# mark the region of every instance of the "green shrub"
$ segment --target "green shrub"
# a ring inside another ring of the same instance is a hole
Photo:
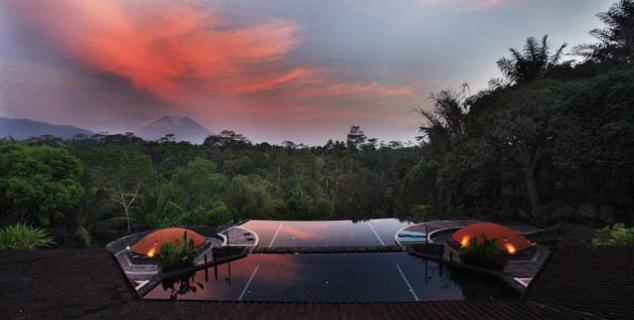
[[[224,202],[220,201],[214,201],[207,207],[198,206],[192,209],[187,209],[175,202],[169,201],[164,205],[162,209],[155,213],[148,215],[148,222],[152,227],[159,228],[187,225],[206,225],[217,226],[222,225],[232,220],[231,211]]]
[[[187,232],[184,232],[183,236],[178,243],[167,243],[160,246],[160,264],[163,272],[168,272],[193,266],[194,254],[194,242],[187,237]]]
[[[18,224],[0,229],[0,249],[32,249],[36,248],[49,247],[54,244],[53,238],[49,235],[47,231],[43,229],[30,226],[19,223]]]
[[[411,209],[409,213],[409,217],[413,219],[422,218],[427,218],[432,217],[435,213],[435,211],[432,205],[428,204],[419,204],[417,205],[416,205]]]
[[[214,201],[208,208],[204,208],[199,206],[194,209],[189,211],[182,216],[182,225],[207,225],[218,226],[224,224],[232,220],[230,209],[227,206],[223,201]]]
[[[616,224],[612,227],[608,226],[598,230],[597,233],[591,242],[596,246],[615,246],[634,245],[634,228],[627,228],[622,224]]]
[[[155,228],[161,228],[178,226],[183,225],[183,217],[187,214],[184,208],[178,204],[172,201],[167,201],[166,205],[163,205],[161,209],[156,212],[150,213],[147,218],[149,225]]]
[[[504,255],[497,245],[495,239],[488,239],[482,234],[482,241],[478,245],[476,237],[472,238],[468,247],[463,249],[460,255],[461,260],[466,264],[489,269],[501,271],[506,264],[506,259]]]

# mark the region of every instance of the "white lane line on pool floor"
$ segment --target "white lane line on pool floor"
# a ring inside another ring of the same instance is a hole
[[[272,247],[273,244],[280,231],[284,224],[285,223],[280,223],[280,224],[277,229],[275,233],[268,246],[269,248]]]
[[[367,222],[366,222],[374,234],[381,244],[383,246],[385,246],[385,244],[383,240],[380,237],[375,229],[368,220]]]
[[[239,297],[238,296],[238,301],[241,301],[246,293],[250,285],[258,270],[259,270],[260,264],[258,264],[255,268],[249,279],[245,285]]]
[[[419,298],[412,287],[410,283],[406,277],[397,262],[395,265],[397,269],[408,288],[410,292],[416,301],[420,301]]]

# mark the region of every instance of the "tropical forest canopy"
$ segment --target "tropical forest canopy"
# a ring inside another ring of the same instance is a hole
[[[229,130],[208,137],[202,145],[174,141],[170,134],[156,141],[145,141],[131,134],[80,136],[67,140],[46,136],[23,141],[4,140],[0,144],[0,224],[5,226],[23,223],[49,230],[62,246],[96,246],[123,234],[155,227],[196,224],[219,225],[246,219],[363,219],[389,217],[417,219],[434,216],[483,215],[492,219],[525,221],[537,224],[570,221],[599,225],[634,221],[634,1],[622,0],[600,15],[605,27],[591,31],[597,42],[571,48],[578,59],[570,61],[566,45],[551,47],[547,37],[527,39],[524,49],[513,49],[497,62],[504,78],[492,80],[489,88],[473,94],[466,85],[460,90],[445,90],[432,96],[433,106],[422,106],[419,145],[406,147],[397,142],[381,143],[365,135],[361,127],[352,126],[345,141],[329,141],[322,146],[309,147],[288,141],[282,145],[254,144],[240,134]]]

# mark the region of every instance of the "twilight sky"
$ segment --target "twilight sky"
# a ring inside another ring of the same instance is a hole
[[[474,91],[486,87],[487,80],[499,76],[495,62],[508,54],[508,47],[521,48],[527,36],[549,34],[553,47],[567,41],[571,46],[592,40],[586,32],[601,25],[594,14],[606,10],[615,0],[208,0],[169,1],[165,0],[4,0],[0,2],[0,116],[32,119],[79,126],[96,131],[129,132],[163,115],[189,116],[216,132],[226,128],[241,132],[252,140],[276,143],[286,140],[322,145],[328,138],[343,139],[350,125],[360,125],[367,135],[384,140],[413,140],[420,118],[411,110],[429,104],[429,93],[468,83]]]

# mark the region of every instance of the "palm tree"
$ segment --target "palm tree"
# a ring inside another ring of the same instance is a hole
[[[86,247],[91,247],[97,244],[94,237],[96,233],[112,232],[113,229],[119,229],[126,224],[127,219],[118,215],[118,200],[104,190],[92,190],[87,193],[78,207],[73,213],[71,218],[73,231],[72,238],[80,245]]]
[[[509,49],[512,55],[511,59],[504,57],[497,62],[499,68],[506,78],[512,82],[518,83],[533,80],[542,76],[549,70],[558,65],[564,50],[567,46],[565,42],[552,56],[548,42],[548,35],[544,35],[540,45],[535,37],[528,37],[523,52],[513,48]]]
[[[589,33],[600,42],[592,44],[585,44],[575,47],[576,54],[583,56],[591,60],[599,62],[611,62],[628,64],[634,62],[634,1],[630,0],[621,0],[615,4],[606,12],[598,14],[599,19],[607,26],[601,29],[594,29]]]
[[[431,96],[434,103],[434,110],[426,110],[421,107],[418,111],[423,117],[426,123],[419,127],[419,131],[423,134],[419,139],[426,139],[432,144],[448,145],[449,139],[464,134],[464,123],[468,107],[467,106],[468,99],[465,97],[468,90],[468,85],[464,84],[461,92],[449,90],[445,90]]]

